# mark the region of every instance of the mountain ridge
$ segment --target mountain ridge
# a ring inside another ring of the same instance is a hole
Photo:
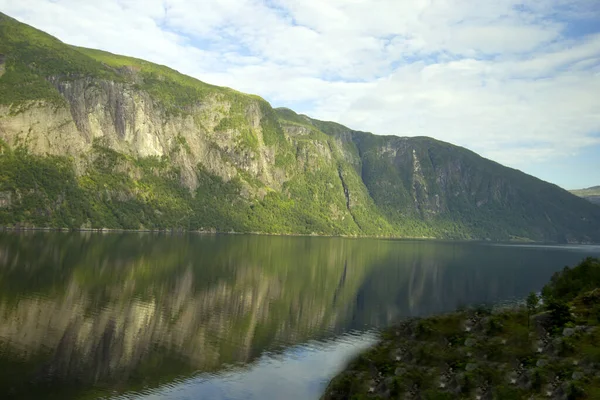
[[[544,241],[553,242],[600,242],[600,209],[551,184],[486,159],[469,150],[428,137],[381,136],[354,130],[337,123],[313,119],[286,108],[274,108],[261,97],[201,82],[167,67],[125,56],[69,45],[0,13],[0,51],[3,71],[0,80],[0,225],[79,228],[178,229],[296,234]]]
[[[595,204],[600,205],[600,185],[591,187],[583,189],[571,190],[569,191],[575,195],[583,198]]]

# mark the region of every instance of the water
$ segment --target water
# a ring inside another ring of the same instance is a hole
[[[600,256],[599,246],[526,246],[479,243],[295,237],[61,233],[0,234],[0,398],[112,398],[185,399],[318,399],[328,382],[348,360],[377,339],[377,330],[402,318],[442,312],[471,304],[506,302],[522,298],[530,291],[541,289],[553,273],[588,256]]]

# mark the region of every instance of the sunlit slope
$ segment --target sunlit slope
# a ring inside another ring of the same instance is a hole
[[[263,98],[204,83],[164,66],[129,57],[72,46],[4,15],[0,19],[0,225],[39,226],[72,228],[179,229],[296,234],[357,235],[569,242],[600,242],[600,209],[557,187],[485,159],[465,149],[432,139],[374,135],[355,131],[335,123],[315,120],[286,109],[274,109]]]
[[[570,192],[591,202],[600,205],[600,186],[595,186],[585,189],[575,190],[571,190]]]

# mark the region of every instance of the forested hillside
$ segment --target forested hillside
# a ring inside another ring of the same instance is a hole
[[[69,228],[179,229],[294,234],[352,235],[570,242],[600,242],[600,208],[551,184],[483,158],[466,149],[426,137],[380,136],[353,130],[332,122],[318,121],[286,109],[276,109],[260,97],[206,84],[169,68],[133,58],[68,45],[46,34],[0,13],[0,225]]]

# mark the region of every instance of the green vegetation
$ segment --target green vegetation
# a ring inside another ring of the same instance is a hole
[[[10,193],[11,206],[0,208],[0,224],[6,225],[25,223],[37,226],[70,227],[79,227],[85,219],[88,204],[86,197],[79,187],[70,160],[63,157],[38,157],[30,155],[22,147],[13,151],[4,146],[0,155],[0,192]]]
[[[589,196],[600,196],[600,186],[595,186],[590,188],[575,190],[571,190],[570,192],[578,196],[584,197]]]
[[[465,239],[480,238],[532,238],[539,241],[541,232],[545,241],[564,242],[584,231],[594,236],[598,226],[587,218],[577,214],[581,211],[590,212],[597,218],[597,210],[550,184],[485,159],[470,151],[428,138],[405,138],[376,136],[367,134],[355,134],[353,138],[362,159],[362,178],[375,202],[393,225],[407,223],[414,225],[413,229],[432,232],[434,236],[456,237]]]
[[[549,284],[544,287],[542,294],[544,301],[547,302],[553,299],[558,301],[567,302],[571,301],[581,293],[589,291],[594,289],[600,287],[600,260],[592,258],[587,258],[575,268],[566,267],[560,272],[553,275]]]
[[[82,54],[51,36],[0,13],[0,54],[5,55],[5,67],[6,71],[0,80],[0,104],[4,105],[17,106],[27,101],[34,100],[43,100],[59,106],[64,104],[64,100],[59,93],[47,79],[51,77],[57,80],[71,80],[77,77],[90,76],[106,79],[118,79],[118,76],[98,62]]]
[[[450,399],[458,398],[507,399],[538,398],[597,399],[600,391],[600,260],[588,258],[572,269],[568,268],[554,276],[551,281],[543,290],[544,304],[539,306],[536,294],[528,296],[527,307],[493,310],[482,307],[435,317],[408,320],[383,332],[380,343],[351,362],[345,371],[333,380],[324,394],[323,399],[388,399],[395,398]]]
[[[5,226],[12,225],[66,228],[83,228],[163,229],[183,226],[182,218],[186,215],[186,202],[191,196],[179,183],[177,170],[170,168],[164,160],[153,158],[130,160],[115,151],[95,145],[94,150],[94,162],[86,175],[76,177],[72,160],[66,157],[50,156],[44,157],[33,156],[21,148],[14,151],[6,150],[0,156],[0,192],[10,192],[11,205],[0,209],[0,224]],[[138,180],[134,180],[119,168],[134,168],[142,177]]]
[[[117,55],[102,51],[67,45],[47,34],[0,13],[0,54],[5,55],[5,73],[0,80],[0,104],[15,106],[29,100],[45,100],[60,106],[64,104],[64,100],[56,88],[61,81],[70,81],[82,78],[93,78],[110,81],[135,83],[135,87],[148,93],[163,105],[168,113],[176,114],[189,111],[189,107],[198,104],[209,94],[219,94],[238,99],[249,97],[230,89],[207,84],[168,68],[135,58]],[[137,75],[137,79],[131,79],[131,75]]]
[[[595,204],[599,204],[600,206],[600,186],[595,186],[585,189],[575,190],[571,190],[570,192],[591,202]]]
[[[537,309],[540,300],[539,296],[535,293],[531,292],[528,296],[526,300],[526,304],[528,312],[528,328],[529,326],[529,322],[531,315],[533,315]]]
[[[12,152],[8,147],[0,157],[0,193],[10,193],[11,204],[0,209],[0,225],[71,228],[158,229],[176,228],[190,230],[214,230],[222,232],[248,232],[318,234],[351,234],[358,229],[345,210],[344,197],[335,197],[338,192],[330,190],[328,182],[340,184],[336,175],[326,176],[321,171],[302,176],[288,184],[285,189],[293,198],[286,197],[272,190],[261,199],[245,199],[239,195],[244,185],[239,177],[227,182],[205,170],[200,164],[197,168],[198,187],[193,194],[180,184],[180,171],[169,163],[167,158],[150,157],[137,159],[129,157],[96,143],[93,148],[93,161],[84,175],[76,177],[72,160],[65,157],[41,157],[32,155],[22,148]],[[341,217],[330,221],[329,214],[332,206],[336,206]]]
[[[1,121],[8,121],[1,133],[5,149],[0,156],[0,225],[66,228],[185,229],[296,234],[359,235],[480,240],[568,242],[600,242],[600,209],[555,186],[482,158],[471,151],[426,137],[405,138],[358,132],[333,122],[315,120],[285,108],[273,109],[264,99],[202,82],[164,66],[107,52],[68,45],[46,34],[0,13],[0,103]],[[74,155],[50,138],[64,127],[77,127],[82,152]],[[11,123],[11,119],[34,107],[30,128]],[[133,154],[149,154],[140,142],[151,143],[152,153],[162,157],[137,157]],[[47,125],[50,133],[38,127]]]

